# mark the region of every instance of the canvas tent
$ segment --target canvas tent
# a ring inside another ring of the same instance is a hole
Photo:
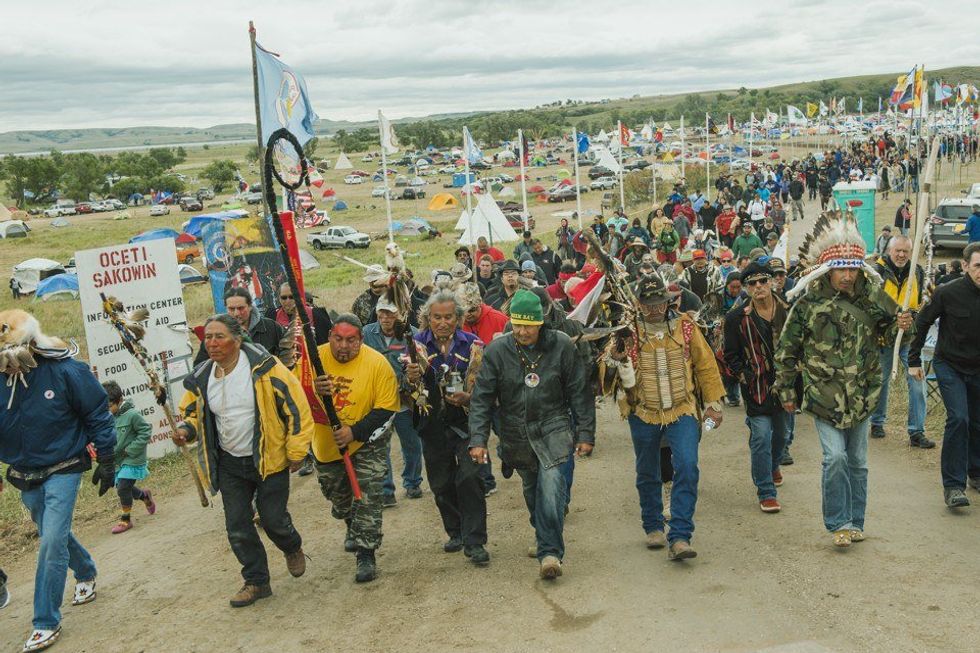
[[[248,215],[247,211],[239,209],[235,210],[225,211],[212,214],[204,214],[192,217],[184,226],[183,231],[196,239],[201,238],[203,229],[206,224],[217,219],[222,221],[240,217],[244,217]]]
[[[180,233],[172,229],[165,228],[161,229],[157,229],[144,232],[135,236],[129,240],[129,243],[133,243],[161,239],[165,239],[169,238],[174,240],[179,237]]]
[[[44,301],[66,299],[77,299],[79,294],[78,278],[76,274],[68,273],[61,273],[45,278],[38,283],[35,295],[35,299],[40,299]]]
[[[58,216],[51,221],[50,226],[58,228],[67,227],[72,224],[63,216]]]
[[[13,219],[13,213],[4,205],[0,203],[0,221],[5,221]]]
[[[0,238],[22,238],[28,236],[28,229],[24,222],[19,220],[8,220],[0,222]]]
[[[343,170],[344,169],[352,169],[353,166],[347,156],[342,152],[341,152],[333,169]]]
[[[620,167],[616,159],[612,154],[609,149],[599,146],[592,149],[596,154],[596,164],[605,167],[615,174],[619,174],[620,170]]]
[[[18,264],[13,267],[13,276],[21,283],[21,292],[26,294],[34,292],[41,281],[47,278],[60,274],[65,273],[64,267],[59,263],[49,259],[37,258],[33,258],[24,261]]]
[[[192,266],[187,264],[178,264],[177,268],[181,284],[204,283],[207,279],[196,269]]]
[[[454,208],[460,205],[454,196],[448,193],[438,193],[432,197],[427,208],[432,211],[439,211]]]
[[[490,195],[480,195],[478,201],[477,206],[473,209],[472,224],[471,232],[471,220],[463,218],[465,230],[458,242],[464,245],[474,245],[480,236],[486,237],[494,243],[516,241],[520,238]]]
[[[302,269],[307,270],[319,268],[320,264],[313,254],[304,249],[300,248],[299,251],[299,257]]]

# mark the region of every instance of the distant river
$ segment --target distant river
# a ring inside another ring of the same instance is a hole
[[[207,145],[220,145],[249,143],[254,141],[254,138],[245,138],[243,139],[233,139],[210,141],[173,143],[167,144],[137,145],[112,147],[85,148],[58,150],[63,153],[77,153],[88,152],[95,153],[146,150],[156,148],[195,147]],[[35,156],[48,154],[51,150],[49,149],[42,151],[24,152],[12,153],[16,156]],[[6,155],[6,153],[0,153],[0,155]]]

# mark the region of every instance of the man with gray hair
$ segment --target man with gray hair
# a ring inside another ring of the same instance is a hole
[[[483,343],[477,336],[462,330],[463,309],[453,291],[439,290],[431,295],[422,309],[423,322],[427,327],[414,337],[425,349],[429,364],[426,370],[415,364],[408,364],[406,369],[409,382],[416,383],[421,379],[425,383],[431,408],[428,414],[422,417],[419,427],[428,482],[437,504],[448,539],[442,548],[447,554],[461,551],[475,564],[487,564],[490,558],[487,551],[486,500],[478,466],[468,454],[470,438],[466,412],[483,356]]]

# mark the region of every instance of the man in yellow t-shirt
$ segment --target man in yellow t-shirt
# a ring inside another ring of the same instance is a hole
[[[344,520],[348,526],[344,549],[357,553],[355,582],[369,582],[376,578],[375,551],[381,544],[383,482],[386,474],[388,445],[394,417],[400,406],[396,377],[393,369],[382,354],[363,346],[361,321],[353,314],[342,314],[334,321],[327,344],[317,348],[326,375],[315,378],[316,392],[322,396],[329,392],[343,427],[335,432],[328,426],[316,423],[312,446],[319,483],[324,496],[333,504],[332,513],[335,518]],[[362,492],[362,501],[354,500],[340,452],[341,447],[348,448]]]

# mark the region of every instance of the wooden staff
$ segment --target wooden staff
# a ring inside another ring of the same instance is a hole
[[[118,311],[116,301],[112,298],[107,298],[104,293],[99,293],[103,303],[103,309],[108,316],[111,324],[120,336],[123,344],[141,366],[148,380],[150,387],[166,415],[172,434],[176,434],[177,424],[174,414],[166,400],[167,392],[156,371],[153,367],[149,354],[141,341],[124,322]],[[195,484],[202,507],[209,507],[210,503],[205,490],[203,472],[185,445],[177,445],[180,453],[188,467]],[[160,397],[164,398],[161,403]]]
[[[905,291],[902,299],[901,312],[907,312],[910,303],[913,281],[918,285],[916,270],[921,251],[922,243],[928,212],[929,195],[934,178],[939,148],[939,138],[937,134],[931,144],[926,167],[919,193],[919,198],[913,235],[913,248]],[[891,378],[895,379],[899,367],[901,343],[905,330],[900,328],[896,335],[893,351]],[[921,287],[917,290],[922,293],[923,289]]]

